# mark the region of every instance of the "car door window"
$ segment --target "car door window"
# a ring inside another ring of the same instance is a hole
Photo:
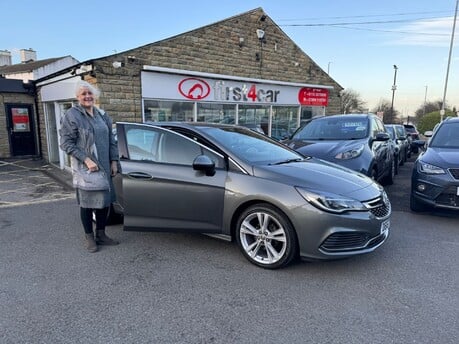
[[[151,130],[147,130],[142,128],[133,127],[127,129],[126,134],[127,146],[130,159],[133,160],[139,160],[156,161],[156,151],[155,147],[158,141],[159,133],[155,131]]]

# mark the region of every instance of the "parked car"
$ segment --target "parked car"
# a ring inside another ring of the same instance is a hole
[[[374,114],[350,114],[319,117],[314,119],[302,126],[294,133],[290,139],[282,141],[288,146],[306,156],[311,156],[332,162],[369,176],[378,181],[392,184],[394,179],[396,164],[394,157],[393,147],[390,143],[390,137],[381,120]]]
[[[420,139],[418,130],[417,129],[415,125],[409,124],[404,124],[405,129],[407,134],[410,138],[411,144],[411,152],[416,154],[417,153],[419,152],[419,145],[416,141]]]
[[[414,165],[412,174],[411,187],[410,206],[413,211],[422,211],[431,208],[442,208],[459,210],[459,118],[447,118],[436,128],[427,144],[426,150],[420,153]]]
[[[336,259],[371,252],[381,246],[389,235],[391,206],[384,189],[370,178],[328,162],[301,155],[275,140],[244,127],[212,123],[124,123],[117,123],[117,134],[121,168],[121,172],[113,178],[118,200],[113,205],[112,214],[123,214],[124,230],[200,232],[237,242],[243,254],[251,263],[264,268],[274,269],[285,266],[297,257],[317,259]]]
[[[384,124],[391,138],[394,142],[396,148],[395,148],[398,160],[398,164],[402,167],[409,157],[410,149],[410,144],[407,139],[405,130],[403,125],[397,124]]]
[[[390,138],[389,142],[392,147],[393,155],[394,153],[395,169],[395,174],[398,174],[398,171],[399,167],[403,160],[402,155],[401,157],[400,147],[397,143],[395,131],[396,130],[392,127],[385,125],[387,131],[390,137]]]

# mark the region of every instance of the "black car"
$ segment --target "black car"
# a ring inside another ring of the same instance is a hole
[[[330,116],[320,117],[313,119],[297,130],[290,139],[282,142],[306,156],[311,156],[332,162],[369,176],[378,181],[382,181],[392,185],[397,163],[394,159],[394,149],[390,142],[390,137],[382,122],[375,114],[341,114]]]
[[[405,130],[410,139],[411,145],[411,152],[416,153],[418,153],[419,149],[419,144],[416,142],[420,139],[418,130],[417,129],[415,125],[409,124],[404,124]]]
[[[441,208],[459,210],[459,118],[448,118],[441,122],[434,132],[430,140],[428,141],[426,150],[419,155],[414,165],[412,174],[411,187],[410,206],[413,211],[422,211],[431,208]]]
[[[400,166],[404,165],[411,153],[410,143],[407,138],[404,126],[400,124],[384,124],[395,145],[395,149],[398,161]]]

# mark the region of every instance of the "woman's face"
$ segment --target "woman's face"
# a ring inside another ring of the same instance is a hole
[[[86,108],[89,108],[93,106],[94,104],[94,96],[90,89],[86,87],[82,87],[79,91],[77,97],[77,99],[82,106]]]

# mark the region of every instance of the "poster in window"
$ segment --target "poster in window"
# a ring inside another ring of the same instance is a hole
[[[13,108],[11,109],[12,113],[13,131],[16,132],[26,132],[30,131],[30,126],[28,108]]]

